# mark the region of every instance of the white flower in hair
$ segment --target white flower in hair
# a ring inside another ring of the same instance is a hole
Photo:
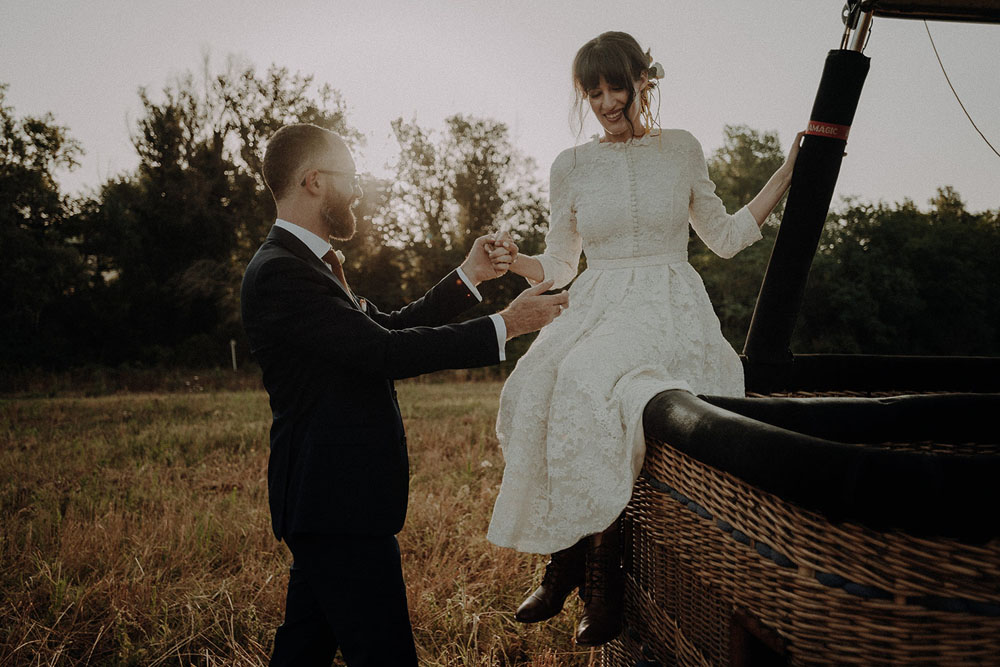
[[[342,251],[338,249],[334,251],[334,252],[340,263],[343,264],[345,261],[345,257]]]
[[[665,71],[663,66],[658,62],[654,62],[649,66],[648,70],[648,74],[649,78],[656,79],[662,79],[665,75]]]

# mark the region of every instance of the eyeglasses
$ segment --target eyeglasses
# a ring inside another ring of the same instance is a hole
[[[361,175],[352,171],[316,169],[318,173],[333,175],[352,176],[352,184],[355,189],[361,188]],[[306,180],[304,176],[299,186],[305,186]]]

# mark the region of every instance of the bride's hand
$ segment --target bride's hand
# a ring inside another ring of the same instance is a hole
[[[516,259],[518,250],[517,245],[508,235],[494,240],[492,244],[488,244],[486,248],[494,271],[498,276],[506,274]]]
[[[786,168],[790,173],[793,168],[798,155],[802,140],[806,133],[805,131],[799,131],[794,140],[782,168]]]
[[[495,235],[493,242],[487,245],[487,249],[495,270],[499,271],[501,270],[505,273],[516,260],[518,255],[518,247],[508,232],[505,231]]]

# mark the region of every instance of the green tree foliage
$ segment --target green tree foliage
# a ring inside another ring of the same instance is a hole
[[[396,177],[378,222],[388,241],[401,247],[407,266],[404,272],[408,297],[426,288],[426,276],[440,276],[460,264],[477,236],[504,229],[510,232],[526,252],[536,251],[547,222],[547,208],[542,189],[535,176],[536,166],[532,160],[520,154],[511,143],[507,126],[500,122],[457,115],[446,119],[444,135],[438,140],[428,129],[398,119],[391,124],[400,147]]]
[[[100,271],[94,298],[94,325],[100,332],[100,359],[107,361],[134,359],[204,364],[227,359],[229,338],[242,339],[238,306],[238,287],[242,271],[274,220],[274,206],[260,175],[260,148],[269,134],[288,122],[312,122],[338,132],[352,145],[361,135],[346,124],[346,110],[340,96],[326,86],[313,95],[313,79],[273,67],[259,76],[252,66],[238,66],[231,61],[227,72],[211,77],[206,73],[199,82],[190,72],[162,90],[159,99],[140,89],[143,111],[132,137],[140,162],[136,172],[106,183],[82,215],[84,247]]]
[[[971,355],[996,355],[1000,350],[1000,231],[1000,211],[970,214],[955,191],[943,187],[931,201],[931,210],[922,213],[910,200],[894,205],[849,202],[846,208],[829,216],[812,269],[793,343],[795,351],[896,354]]]
[[[84,280],[84,267],[67,224],[74,204],[61,194],[54,175],[59,168],[75,168],[83,149],[51,115],[18,118],[6,103],[6,84],[0,84],[0,259],[0,308],[4,323],[0,330],[0,364],[22,365],[37,360],[56,362],[65,354],[59,316]]]

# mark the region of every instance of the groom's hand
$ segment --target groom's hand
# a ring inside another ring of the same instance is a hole
[[[509,304],[507,308],[499,313],[504,320],[507,330],[507,339],[538,330],[548,324],[568,306],[569,294],[565,291],[550,295],[543,294],[553,286],[553,280],[549,279],[524,291]]]
[[[475,285],[501,276],[507,271],[498,271],[491,260],[489,252],[492,248],[488,246],[494,241],[491,236],[485,235],[477,238],[460,268]]]

